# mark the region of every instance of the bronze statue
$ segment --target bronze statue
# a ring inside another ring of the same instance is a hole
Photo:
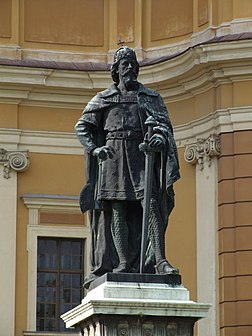
[[[85,284],[87,289],[91,281],[108,272],[138,272],[162,274],[177,274],[178,270],[170,265],[165,256],[165,234],[169,216],[174,206],[173,183],[179,179],[179,167],[177,150],[173,135],[173,131],[166,107],[161,97],[156,91],[147,88],[137,81],[139,65],[134,51],[126,46],[122,46],[115,53],[111,73],[114,84],[107,89],[97,94],[88,104],[76,125],[76,133],[86,152],[87,183],[80,194],[80,204],[82,212],[89,211],[89,216],[92,233],[91,264],[91,274],[86,277]],[[144,211],[147,222],[147,236],[145,240],[145,247],[141,247],[144,255],[140,271],[140,263],[143,211],[143,206],[147,206],[143,196],[147,189],[149,193],[148,212]],[[145,170],[146,164],[150,167],[147,176]]]

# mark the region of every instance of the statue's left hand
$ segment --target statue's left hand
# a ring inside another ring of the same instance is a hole
[[[149,141],[148,146],[150,151],[153,151],[158,152],[162,151],[164,145],[164,141],[162,137],[156,134],[154,134]]]

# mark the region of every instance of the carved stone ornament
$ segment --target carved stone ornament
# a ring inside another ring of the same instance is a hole
[[[198,164],[201,170],[205,169],[204,168],[204,163],[206,162],[210,168],[212,161],[213,157],[217,157],[220,155],[221,151],[221,146],[219,136],[215,134],[211,134],[207,139],[199,138],[196,143],[191,144],[186,147],[185,150],[184,157],[186,162],[193,164]]]
[[[120,336],[128,336],[129,334],[129,326],[127,322],[123,323],[119,323],[118,326],[118,330],[117,335]]]
[[[24,171],[29,168],[29,164],[28,151],[8,151],[2,148],[0,148],[0,163],[2,163],[4,167],[3,170],[3,175],[6,179],[10,178],[10,169],[12,169],[15,171],[20,172]]]

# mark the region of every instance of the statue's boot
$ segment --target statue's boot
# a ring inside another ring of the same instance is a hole
[[[129,272],[129,267],[127,263],[128,247],[128,228],[126,222],[126,215],[125,204],[121,202],[112,201],[112,215],[111,228],[113,240],[118,256],[119,260],[119,264],[117,268],[113,269],[113,272]]]
[[[156,274],[179,274],[179,269],[175,268],[166,260],[165,255],[165,231],[166,225],[164,225],[163,220],[160,213],[159,206],[156,199],[152,198],[150,205],[150,215],[149,230],[148,234],[153,248],[156,261],[156,267],[155,265]]]
[[[156,273],[157,274],[165,275],[170,274],[179,274],[179,270],[178,269],[173,267],[166,259],[162,259],[164,260],[159,261],[155,267]]]

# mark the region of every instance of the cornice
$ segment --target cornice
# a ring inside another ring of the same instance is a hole
[[[15,144],[19,150],[25,150],[28,148],[30,153],[34,152],[36,153],[59,154],[83,155],[83,149],[74,133],[61,132],[39,131],[24,130],[14,129],[8,129],[2,128],[0,131],[0,143],[5,145],[5,147],[10,148]]]
[[[80,213],[79,204],[79,197],[77,196],[62,195],[50,194],[24,194],[21,198],[28,209],[42,209],[48,211],[60,211],[64,210],[68,212],[79,213]]]
[[[141,67],[139,77],[139,81],[148,86],[157,89],[168,103],[169,102],[178,100],[195,95],[210,88],[225,83],[244,80],[251,79],[252,69],[252,61],[251,56],[252,44],[252,40],[237,40],[237,41],[202,44],[188,50],[182,54],[160,63]],[[96,92],[105,88],[111,84],[110,71],[88,71],[49,69],[41,69],[28,67],[6,66],[2,65],[0,68],[0,101],[17,104],[55,106],[81,109],[91,98]]]
[[[244,107],[237,107],[225,109],[220,109],[204,117],[183,125],[175,126],[174,129],[175,139],[177,143],[178,147],[183,147],[192,143],[196,143],[199,138],[208,138],[210,134],[217,134],[239,131],[248,130],[252,129],[252,106],[248,106]]]

